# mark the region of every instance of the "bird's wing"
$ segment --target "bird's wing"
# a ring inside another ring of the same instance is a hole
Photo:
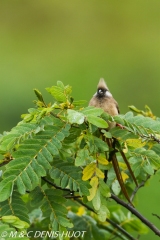
[[[120,114],[120,110],[117,102],[116,103],[116,107],[118,111],[118,114]]]

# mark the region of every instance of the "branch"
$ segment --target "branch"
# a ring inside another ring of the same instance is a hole
[[[138,184],[133,172],[129,163],[123,151],[121,150],[120,149],[120,153],[124,161],[127,166],[130,173],[132,177],[132,178],[134,181],[137,187],[138,187]]]
[[[145,184],[150,177],[150,175],[148,175],[146,179],[147,180],[142,181],[134,190],[130,198],[131,203],[132,202],[138,190],[145,185]]]
[[[157,235],[160,236],[160,230],[155,226],[147,219],[143,216],[134,208],[123,201],[113,194],[111,194],[111,198],[117,202],[119,204],[127,209],[133,214],[137,217],[147,226]]]
[[[72,198],[73,199],[77,199],[82,197],[78,195],[75,196],[73,191],[71,191],[68,189],[62,188],[58,186],[49,180],[45,177],[42,177],[43,180],[49,184],[57,189],[59,189],[63,191],[67,191],[68,193],[69,194],[71,195],[67,195],[63,196],[67,199]]]
[[[58,186],[49,180],[45,177],[42,177],[43,180],[49,184],[57,189],[61,189],[60,190],[71,192],[70,191],[69,189],[64,189]]]
[[[110,219],[107,218],[106,221],[110,223],[112,226],[116,228],[127,237],[128,237],[129,240],[135,240],[135,238],[133,237],[127,232],[119,225]],[[93,208],[92,208],[86,204],[81,201],[82,200],[76,199],[76,201],[82,205],[90,211],[96,213]]]
[[[156,214],[152,213],[152,215],[158,217],[156,218],[160,219],[160,216]]]
[[[1,163],[0,166],[1,167],[9,163],[9,161],[5,161]]]
[[[67,195],[63,196],[67,199],[73,198],[71,199],[76,199],[83,198],[81,196],[77,195],[76,196],[70,193],[72,195]]]
[[[112,140],[108,139],[107,138],[107,143],[109,147],[109,148],[113,149],[109,152],[109,161],[112,161],[112,165],[114,169],[117,179],[121,188],[122,192],[123,193],[125,197],[131,205],[133,205],[131,201],[130,200],[129,196],[124,183],[123,180],[121,173],[120,168],[118,163],[116,154],[117,150],[115,149],[115,145],[116,141],[114,138],[112,143]]]
[[[145,135],[146,134],[141,134],[137,133],[141,138],[148,139],[148,140],[158,142],[156,143],[160,144],[160,139],[158,138],[153,134]],[[123,129],[126,129],[127,131],[132,133],[132,131],[127,128],[127,127],[120,124],[116,123],[116,125]]]

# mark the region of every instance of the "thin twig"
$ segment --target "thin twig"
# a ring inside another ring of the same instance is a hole
[[[160,216],[156,214],[152,213],[152,215],[158,217],[156,218],[160,219]]]
[[[106,221],[110,223],[112,226],[116,228],[127,237],[128,237],[129,240],[135,240],[135,238],[133,237],[121,227],[121,226],[117,224],[112,220],[107,218]],[[78,199],[75,200],[82,205],[90,211],[96,213],[93,208],[89,207],[88,205],[84,203],[80,200]]]
[[[63,191],[67,191],[68,193],[69,194],[71,195],[65,195],[63,196],[67,199],[71,198],[74,199],[76,199],[80,198],[82,197],[77,195],[75,196],[73,191],[71,191],[68,189],[62,188],[58,186],[49,180],[45,177],[42,177],[43,180],[49,184],[57,189],[59,189]]]
[[[156,143],[160,144],[160,139],[158,138],[153,134],[147,134],[149,135],[141,134],[137,133],[141,138],[148,139],[148,140],[158,142]],[[126,129],[127,131],[132,133],[134,131],[132,131],[125,126],[120,124],[116,123],[116,126],[118,126],[123,129]]]
[[[122,191],[125,197],[131,205],[133,205],[131,201],[130,200],[129,196],[124,183],[123,180],[119,166],[116,154],[117,150],[115,148],[115,140],[114,138],[113,142],[109,139],[107,139],[107,143],[110,148],[112,149],[109,154],[109,161],[112,161],[112,165],[114,169],[116,176]]]
[[[126,164],[129,171],[132,177],[132,178],[134,181],[137,187],[138,187],[138,184],[133,172],[129,163],[123,151],[121,149],[120,152],[123,159]]]
[[[78,199],[83,197],[77,195],[75,195],[77,196],[73,195],[65,195],[64,197],[67,199],[73,198],[71,199]]]
[[[106,221],[108,222],[113,226],[123,233],[127,238],[128,236],[128,239],[135,240],[135,238],[133,237],[127,232],[119,225],[110,219],[107,218]]]
[[[131,203],[132,202],[138,190],[145,185],[145,184],[150,177],[150,175],[148,175],[146,179],[147,180],[142,181],[134,190],[130,198]]]
[[[134,208],[130,205],[126,203],[113,194],[111,194],[111,198],[117,202],[119,204],[127,209],[133,214],[137,217],[147,226],[157,235],[160,236],[160,231],[156,226],[143,216]]]
[[[11,161],[5,161],[1,163],[0,166],[1,167],[9,163]]]
[[[64,187],[64,189],[58,186],[49,180],[45,177],[42,177],[43,180],[49,184],[57,189],[58,189],[69,192],[71,191],[69,189],[65,189]]]

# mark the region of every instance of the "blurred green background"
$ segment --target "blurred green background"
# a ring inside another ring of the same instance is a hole
[[[32,90],[35,87],[44,93],[46,101],[51,101],[44,88],[49,87],[55,84],[57,80],[61,80],[65,84],[69,84],[73,86],[73,95],[77,100],[84,99],[88,101],[96,90],[97,83],[100,77],[104,77],[113,95],[118,102],[122,113],[128,112],[128,105],[134,105],[142,110],[147,103],[156,115],[160,116],[159,102],[160,76],[160,0],[122,1],[96,0],[72,0],[68,1],[28,0],[0,0],[0,108],[1,112],[0,119],[0,132],[11,129],[20,119],[20,115],[27,112],[27,109],[33,106],[32,100],[36,99]],[[153,216],[152,213],[160,214],[160,192],[158,192],[160,185],[159,181],[160,175],[150,180],[149,184],[146,188],[139,190],[138,199],[138,210],[160,228],[160,220]],[[158,239],[150,230],[148,235],[139,239],[151,240]]]

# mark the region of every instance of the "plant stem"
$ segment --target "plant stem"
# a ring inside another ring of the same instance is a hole
[[[143,216],[134,208],[130,205],[129,205],[123,201],[113,194],[111,194],[111,198],[117,202],[119,204],[127,209],[133,214],[137,217],[147,226],[157,235],[160,236],[160,231],[156,226]]]
[[[146,179],[147,180],[142,181],[134,190],[130,198],[131,203],[132,202],[138,190],[145,185],[146,181],[150,178],[150,175],[148,175]]]
[[[57,189],[58,189],[69,192],[71,191],[68,189],[64,189],[58,186],[49,180],[45,177],[42,177],[43,180],[49,184]]]
[[[135,240],[135,238],[133,237],[127,232],[119,225],[112,220],[107,218],[106,221],[110,223],[112,226],[116,228],[124,235],[130,240]],[[93,208],[89,207],[88,205],[84,203],[80,200],[78,199],[75,200],[82,205],[90,211],[96,213]]]

